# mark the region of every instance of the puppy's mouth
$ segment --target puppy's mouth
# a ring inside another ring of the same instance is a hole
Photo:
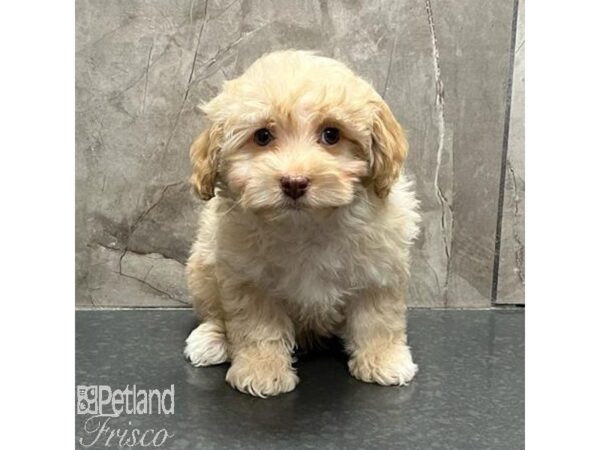
[[[299,200],[285,200],[282,204],[278,209],[282,211],[293,213],[298,213],[307,212],[312,208],[304,202]]]
[[[286,198],[285,198],[281,206],[282,209],[294,211],[300,211],[305,210],[309,208],[309,205],[305,202],[303,198],[294,199]]]
[[[297,199],[292,199],[285,197],[276,209],[287,212],[291,212],[315,214],[326,211],[330,211],[338,208],[344,205],[332,204],[329,203],[325,204],[316,203],[309,198],[305,197],[301,197]]]

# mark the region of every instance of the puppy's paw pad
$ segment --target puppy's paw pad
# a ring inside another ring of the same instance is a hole
[[[221,364],[228,360],[227,352],[227,343],[223,328],[217,324],[209,322],[201,324],[194,330],[190,334],[186,340],[186,345],[184,350],[184,354],[195,367]]]
[[[348,364],[350,372],[354,377],[361,381],[388,386],[393,385],[404,385],[411,381],[418,371],[418,366],[413,362],[408,348],[407,348],[384,357],[380,354],[371,355],[367,354],[351,358]]]
[[[289,392],[295,388],[299,381],[299,379],[294,370],[290,368],[287,362],[280,364],[270,364],[241,362],[234,362],[226,374],[226,381],[234,388],[244,393],[263,398]]]

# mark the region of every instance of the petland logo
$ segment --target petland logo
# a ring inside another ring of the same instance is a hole
[[[174,414],[175,407],[174,398],[174,385],[162,391],[155,389],[140,389],[134,384],[132,388],[128,385],[123,389],[113,389],[106,385],[77,385],[77,415],[90,415],[83,423],[83,429],[85,436],[79,438],[79,444],[86,448],[95,445],[126,447],[159,447],[175,435],[162,428],[156,430],[152,428],[144,429],[133,427],[129,420],[126,427],[114,427],[110,420],[126,415],[145,415],[149,414],[168,415]]]

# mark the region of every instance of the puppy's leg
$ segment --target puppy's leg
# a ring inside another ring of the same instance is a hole
[[[346,310],[346,324],[344,332],[345,344],[350,356],[349,365],[350,373],[357,379],[367,382],[373,382],[383,385],[403,385],[411,381],[418,369],[417,365],[413,363],[412,357],[406,341],[406,308],[402,291],[375,288],[371,290],[366,290],[363,295],[352,300]]]
[[[186,267],[186,272],[189,290],[192,297],[195,309],[202,322],[196,329],[192,331],[186,340],[184,354],[194,366],[207,366],[219,364],[226,362],[228,358],[228,348],[223,320],[223,315],[221,307],[219,290],[215,275],[214,266],[204,265],[199,252],[194,252],[190,258]]]
[[[294,345],[293,326],[281,304],[266,297],[256,288],[246,285],[228,286],[222,300],[226,316],[225,326],[230,347],[230,353],[232,364],[226,375],[226,381],[239,391],[260,397],[272,396],[293,390],[299,381],[292,364],[292,353]]]

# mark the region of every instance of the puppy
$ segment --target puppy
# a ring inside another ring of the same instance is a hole
[[[418,234],[418,205],[411,187],[400,173],[408,148],[403,130],[382,98],[363,80],[338,61],[303,51],[279,51],[259,58],[241,77],[225,83],[221,93],[202,107],[210,125],[191,146],[192,183],[201,198],[209,201],[201,212],[199,232],[186,268],[189,288],[201,323],[187,338],[185,354],[194,366],[207,366],[231,361],[225,380],[239,391],[263,398],[291,391],[300,382],[293,365],[293,351],[297,345],[309,345],[320,337],[335,335],[342,338],[349,357],[349,372],[359,380],[386,385],[402,385],[410,381],[417,371],[407,344],[405,294],[409,269],[409,247]]]

